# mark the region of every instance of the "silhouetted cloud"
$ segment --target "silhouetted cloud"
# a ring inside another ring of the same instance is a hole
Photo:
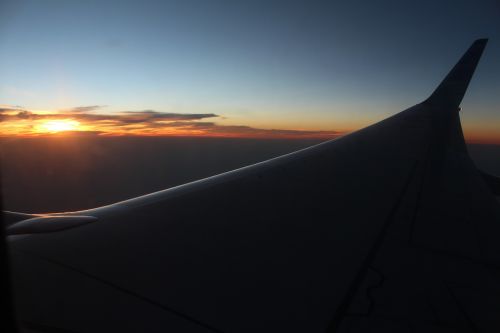
[[[2,108],[1,110],[0,108],[0,113],[2,116],[0,119],[0,121],[10,121],[22,119],[43,119],[44,117],[45,116],[38,115],[26,110],[12,109]]]
[[[27,119],[31,117],[32,115],[32,113],[28,111],[22,111],[18,112],[16,116],[19,118],[23,119]]]
[[[16,106],[4,105],[0,105],[0,113],[13,112],[20,111],[25,109],[20,106]]]
[[[68,111],[53,113],[48,113],[40,114],[25,110],[2,108],[0,111],[11,112],[18,112],[15,114],[10,114],[4,119],[13,119],[17,118],[26,119],[53,119],[70,118],[79,121],[107,121],[125,124],[142,123],[153,123],[159,121],[187,121],[198,120],[208,118],[218,117],[218,115],[212,113],[208,114],[192,114],[170,113],[165,113],[151,110],[137,111],[129,111],[117,112],[113,114],[105,114],[85,113],[91,110],[78,112]]]
[[[80,106],[69,109],[62,110],[62,111],[67,112],[73,112],[77,113],[80,112],[84,113],[85,112],[89,112],[104,108],[107,105],[92,105],[88,106]]]
[[[189,114],[171,113],[167,113],[159,112],[151,110],[144,110],[142,111],[126,111],[119,115],[117,115],[111,119],[125,123],[155,122],[158,121],[177,121],[200,120],[205,118],[209,118],[220,117],[217,115],[212,113],[206,114]]]
[[[20,106],[0,105],[0,122],[8,120],[14,115],[16,118],[18,113],[22,117],[27,114],[23,112],[29,112],[20,107]]]

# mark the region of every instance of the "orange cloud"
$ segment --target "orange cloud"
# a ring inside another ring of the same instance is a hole
[[[126,111],[110,113],[98,112],[103,106],[93,105],[91,106],[82,106],[70,109],[51,112],[39,112],[16,107],[0,107],[0,132],[2,136],[31,136],[52,135],[56,133],[66,133],[85,132],[100,135],[131,135],[154,136],[200,136],[223,137],[272,138],[330,138],[340,135],[335,131],[321,131],[286,129],[264,129],[247,126],[221,125],[213,121],[207,121],[221,116],[211,113],[168,113],[151,110],[133,111]]]

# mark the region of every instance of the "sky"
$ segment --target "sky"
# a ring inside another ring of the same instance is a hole
[[[55,0],[7,1],[0,4],[0,135],[48,135],[52,133],[82,131],[103,135],[196,135],[240,137],[332,137],[364,127],[424,100],[476,38],[489,38],[489,43],[462,104],[462,121],[466,137],[471,142],[500,143],[500,3],[496,0],[470,1],[226,1],[193,0],[165,1],[97,1]]]

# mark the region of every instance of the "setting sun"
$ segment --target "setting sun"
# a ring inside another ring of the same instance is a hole
[[[40,125],[39,130],[39,131],[44,132],[50,132],[54,133],[57,132],[68,131],[77,130],[80,124],[78,121],[72,120],[51,120],[45,122]]]

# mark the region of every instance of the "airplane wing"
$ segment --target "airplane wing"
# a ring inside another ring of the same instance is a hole
[[[8,229],[16,308],[22,328],[31,332],[309,332],[459,332],[499,331],[500,324],[500,208],[485,179],[468,156],[459,119],[459,105],[487,42],[476,40],[430,97],[425,101],[376,124],[340,138],[257,164],[173,188],[99,208],[76,212],[33,216],[7,214],[12,220]]]

